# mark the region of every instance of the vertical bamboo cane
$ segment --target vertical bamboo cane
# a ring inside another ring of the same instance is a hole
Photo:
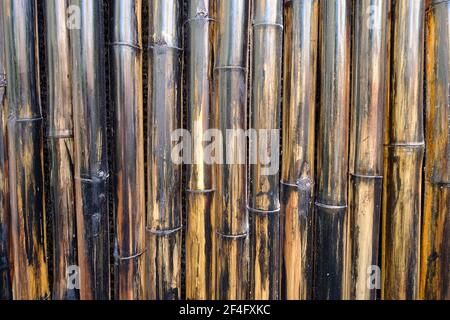
[[[420,233],[420,219],[421,201],[422,163],[424,150],[423,129],[422,98],[422,74],[424,2],[416,0],[393,0],[392,40],[390,52],[391,58],[389,101],[387,108],[385,162],[384,174],[385,178],[383,190],[382,249],[382,298],[387,299],[414,299],[418,297]]]
[[[182,234],[181,183],[181,164],[176,164],[171,157],[174,144],[171,139],[172,132],[182,127],[181,66],[181,31],[180,20],[181,4],[179,0],[150,0],[150,43],[148,55],[149,59],[148,126],[149,130],[148,149],[148,190],[149,204],[147,220],[147,277],[147,295],[149,299],[181,299],[181,238]]]
[[[6,88],[7,84],[6,80],[5,51],[3,15],[3,6],[0,4],[0,300],[8,300],[12,298],[11,270],[10,259],[10,236],[9,232],[10,228],[10,212],[9,173],[7,131],[7,115],[8,117],[7,107]]]
[[[426,16],[426,102],[426,142],[427,146],[425,158],[425,186],[423,228],[421,260],[420,299],[450,299],[450,157],[450,22],[450,3],[446,1],[430,1]]]
[[[49,287],[46,258],[46,247],[43,170],[43,150],[42,119],[40,103],[38,60],[37,49],[37,21],[36,0],[3,0],[3,6],[7,67],[7,78],[9,86],[7,90],[9,110],[8,125],[10,171],[9,176],[11,184],[10,196],[11,202],[11,231],[14,269],[13,280],[13,291],[15,299],[46,299],[49,295]]]
[[[256,164],[250,164],[250,188],[248,209],[250,215],[250,234],[251,238],[250,251],[251,299],[269,299],[274,300],[280,298],[281,272],[281,245],[280,224],[279,171],[263,173],[262,155],[268,155],[274,165],[279,163],[279,142],[272,139],[279,139],[279,134],[275,136],[271,135],[267,138],[268,145],[260,143],[264,138],[263,130],[280,130],[281,98],[282,51],[283,33],[283,0],[258,0],[253,2],[252,12],[253,32],[252,47],[253,51],[252,58],[251,115],[250,114],[251,128],[256,130],[259,142],[250,138],[250,158],[256,158]],[[257,151],[257,158],[253,153]]]
[[[318,179],[315,219],[315,245],[313,294],[315,299],[341,299],[346,297],[346,256],[348,231],[347,208],[348,135],[349,121],[350,87],[350,48],[351,0],[329,0],[320,2],[320,22],[321,54],[320,58],[321,82],[320,114],[318,140],[318,165],[317,169]]]
[[[218,115],[216,127],[227,140],[223,145],[223,158],[221,163],[216,165],[217,188],[216,195],[217,263],[216,280],[217,285],[216,294],[218,299],[248,299],[248,273],[249,259],[248,217],[246,207],[246,138],[245,134],[247,110],[248,31],[249,15],[249,0],[231,0],[229,1],[220,1],[217,8],[218,17],[216,46],[217,54],[214,70],[215,114]]]
[[[69,33],[67,26],[66,15],[67,1],[55,0],[46,0],[46,23],[48,90],[49,103],[48,120],[49,125],[47,136],[50,141],[51,166],[50,177],[50,188],[52,203],[54,243],[53,248],[53,288],[52,295],[53,299],[79,299],[79,293],[77,289],[70,289],[67,284],[67,268],[78,264],[77,255],[76,230],[76,216],[74,204],[73,151],[73,133],[71,87],[71,71]]]
[[[107,198],[108,166],[106,148],[105,107],[105,85],[102,1],[80,0],[70,0],[70,4],[78,11],[79,15],[74,15],[80,24],[72,29],[70,33],[73,72],[72,89],[74,128],[75,163],[74,167],[76,203],[78,253],[80,272],[80,299],[109,299],[110,295],[109,256],[109,234]]]
[[[131,300],[144,299],[145,295],[144,286],[145,262],[145,196],[144,151],[142,62],[142,0],[115,0],[111,3],[113,7],[111,51],[112,81],[111,90],[115,113],[115,124],[114,177],[116,211],[115,216],[115,265],[116,297],[120,300]]]
[[[212,128],[214,121],[212,98],[213,59],[214,59],[213,45],[215,12],[214,0],[189,0],[188,5],[188,11],[187,20],[184,25],[187,35],[185,63],[186,72],[187,128],[192,137],[192,151],[189,159],[191,164],[187,168],[187,223],[186,246],[186,293],[187,299],[213,299],[215,294],[215,243],[213,202],[215,190],[213,178],[213,166],[204,162],[206,150],[203,141],[203,136],[206,130]]]
[[[313,232],[312,234],[314,187],[315,132],[316,88],[318,52],[318,34],[319,0],[290,0],[285,2],[284,62],[283,127],[283,155],[281,188],[282,202],[282,216],[284,220],[283,249],[283,294],[286,299],[311,299],[312,293],[312,261],[313,257],[312,244]]]
[[[386,50],[387,46],[386,37],[389,27],[387,17],[389,1],[379,0],[363,0],[355,2],[354,15],[353,75],[352,84],[352,112],[350,128],[349,181],[350,259],[350,298],[359,300],[376,299],[376,287],[371,288],[367,283],[369,276],[372,272],[372,266],[378,266],[378,250],[382,194],[383,154],[383,133],[386,77]]]

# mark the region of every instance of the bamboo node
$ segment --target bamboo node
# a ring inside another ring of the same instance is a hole
[[[186,192],[189,193],[198,193],[196,194],[200,193],[201,194],[212,193],[216,191],[216,189],[207,189],[201,190],[187,189]]]
[[[366,175],[353,173],[349,172],[349,176],[353,178],[365,179],[370,180],[379,180],[383,179],[383,176],[377,175]]]
[[[138,253],[128,256],[123,257],[119,255],[116,255],[117,262],[118,261],[127,261],[137,259],[143,255],[147,252],[147,247],[146,249]]]
[[[110,42],[109,45],[112,46],[123,46],[132,48],[138,50],[142,50],[142,48],[139,44],[128,42]]]
[[[184,51],[184,49],[173,45],[169,45],[165,43],[158,43],[158,42],[152,45],[150,45],[146,48],[149,50],[169,50]]]
[[[283,30],[284,28],[283,24],[271,22],[267,22],[263,21],[261,22],[257,22],[253,21],[252,26],[253,28],[262,27],[277,27]]]
[[[252,213],[266,215],[266,214],[270,214],[279,213],[281,210],[281,208],[280,208],[273,210],[262,210],[254,208],[252,208],[249,206],[247,206],[247,210]]]
[[[73,132],[73,130],[69,129],[65,129],[67,130],[49,130],[47,133],[47,139],[59,139],[72,138],[74,137]]]
[[[347,209],[349,207],[346,205],[330,205],[318,202],[315,202],[316,207],[320,207],[322,208],[334,210],[334,209],[337,210]]]
[[[178,232],[182,230],[183,228],[183,226],[182,226],[172,229],[159,230],[153,229],[146,227],[146,231],[151,234],[158,236],[169,236]]]
[[[240,234],[233,235],[231,234],[224,234],[216,230],[216,234],[221,237],[228,239],[236,240],[243,239],[247,238],[248,236],[248,232],[247,232]]]
[[[247,72],[247,68],[240,66],[234,66],[230,65],[228,66],[220,66],[214,67],[213,71],[228,70],[238,70],[242,71]]]

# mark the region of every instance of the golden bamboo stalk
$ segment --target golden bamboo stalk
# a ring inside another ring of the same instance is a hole
[[[215,254],[214,199],[215,187],[213,179],[213,166],[204,161],[206,152],[203,142],[203,134],[215,124],[212,102],[214,52],[213,47],[214,40],[215,0],[189,0],[188,4],[187,21],[183,24],[186,32],[185,58],[187,115],[187,129],[190,133],[192,149],[189,159],[190,163],[187,167],[187,188],[186,192],[187,204],[186,265],[186,299],[215,299]]]
[[[284,222],[283,245],[283,296],[288,300],[311,299],[312,293],[312,262],[313,256],[312,245],[313,235],[312,230],[313,214],[315,154],[315,120],[317,90],[316,89],[318,53],[319,0],[290,0],[285,2],[284,56],[283,131],[281,189],[282,208],[281,212]]]
[[[10,209],[9,176],[7,122],[8,110],[6,92],[7,81],[6,80],[5,51],[3,15],[3,6],[0,4],[0,300],[8,300],[12,298],[11,268],[10,231]]]
[[[246,206],[246,140],[245,133],[247,117],[247,86],[248,50],[249,0],[230,0],[220,2],[217,9],[217,20],[216,58],[214,69],[214,100],[216,119],[217,123],[215,127],[220,131],[224,139],[230,136],[226,133],[233,131],[233,140],[223,143],[223,158],[221,163],[216,165],[216,225],[217,243],[216,298],[225,300],[248,299],[249,248],[248,225],[248,218]]]
[[[390,69],[389,99],[386,115],[386,125],[383,200],[382,239],[382,299],[416,299],[418,295],[419,276],[420,224],[422,177],[422,166],[424,147],[423,127],[422,84],[424,0],[394,0],[392,11],[392,30],[390,54]]]
[[[351,17],[351,0],[329,0],[320,2],[320,33],[321,43],[320,68],[321,72],[320,81],[320,112],[318,136],[318,155],[317,170],[318,180],[315,217],[315,243],[313,295],[315,299],[342,299],[347,297],[347,285],[346,281],[348,268],[346,261],[347,240],[348,234],[347,203],[348,138],[350,94],[350,55],[351,41],[350,37]]]
[[[149,130],[148,147],[148,193],[147,236],[147,298],[152,299],[181,299],[181,252],[182,246],[181,165],[173,161],[171,155],[175,142],[170,138],[173,132],[182,127],[182,107],[181,84],[182,60],[180,15],[181,17],[181,2],[177,0],[150,0],[150,43],[148,55],[149,59],[148,76],[149,80],[148,93],[148,126]]]
[[[110,298],[109,247],[108,201],[107,186],[109,176],[106,147],[105,63],[103,31],[103,0],[70,0],[70,4],[79,14],[75,16],[75,25],[70,32],[70,38],[72,53],[72,93],[74,132],[74,166],[77,226],[78,257],[80,272],[79,276],[80,288],[80,297],[84,300],[97,299],[104,300]]]
[[[52,206],[51,211],[53,215],[53,283],[52,298],[56,300],[67,299],[79,299],[79,290],[68,286],[67,273],[69,267],[78,264],[77,254],[75,202],[73,168],[73,132],[71,86],[71,73],[69,31],[67,27],[66,12],[68,1],[54,0],[47,0],[45,4],[47,61],[48,119],[48,127],[47,136],[50,141],[50,156],[51,160],[50,179],[50,193]]]
[[[11,208],[11,232],[14,270],[13,275],[13,293],[15,299],[47,299],[49,295],[49,284],[46,257],[45,210],[44,202],[43,150],[42,117],[40,103],[37,31],[37,17],[36,0],[3,0],[6,58],[7,80],[9,85],[7,89],[8,103],[8,136],[10,167],[9,175],[11,186],[10,192]]]
[[[280,130],[282,57],[283,27],[283,0],[257,0],[252,3],[252,40],[251,103],[250,128],[256,130],[259,142],[250,138],[250,158],[256,158],[256,164],[250,164],[249,191],[249,197],[248,208],[250,216],[250,287],[252,299],[267,299],[274,300],[280,298],[281,273],[281,248],[279,182],[279,171],[263,173],[264,167],[261,154],[268,155],[272,162],[279,161],[279,140],[279,133],[275,135],[270,134]],[[267,145],[260,143],[264,135],[267,139]],[[265,130],[269,130],[269,134],[262,133]],[[273,149],[274,144],[278,147]]]
[[[433,0],[428,2],[426,17],[426,50],[425,63],[426,95],[425,104],[426,108],[425,137],[427,147],[425,157],[425,185],[421,256],[420,299],[443,299],[450,300],[450,164],[450,30],[450,2]]]
[[[390,30],[388,23],[388,15],[389,1],[381,0],[363,0],[355,2],[354,13],[354,26],[352,100],[352,114],[350,126],[349,185],[350,257],[350,299],[364,300],[376,299],[376,281],[369,287],[368,280],[371,274],[377,275],[380,222],[383,178],[383,132],[386,80],[387,34]]]
[[[136,300],[145,298],[145,183],[144,150],[143,106],[142,49],[142,0],[113,0],[112,5],[112,17],[113,25],[111,45],[111,99],[114,105],[115,115],[114,181],[115,191],[115,284],[116,288],[115,295],[120,300]]]

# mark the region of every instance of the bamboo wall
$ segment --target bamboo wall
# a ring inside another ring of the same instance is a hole
[[[117,299],[121,300],[222,299],[409,299],[450,299],[450,2],[437,0],[2,0],[0,8],[0,299]],[[226,141],[229,129],[246,134]],[[265,145],[258,134],[269,130],[278,134],[266,136]],[[190,137],[191,152],[178,144]],[[266,157],[277,169],[268,172]],[[222,139],[207,134],[222,133]],[[213,160],[205,158],[213,150]]]

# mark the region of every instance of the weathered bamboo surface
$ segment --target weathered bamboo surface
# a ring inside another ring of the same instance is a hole
[[[186,40],[185,47],[185,68],[187,129],[190,133],[192,150],[190,155],[186,156],[189,160],[186,170],[187,231],[186,238],[186,299],[211,299],[215,297],[215,252],[216,244],[214,217],[214,206],[215,186],[213,178],[213,164],[205,162],[206,152],[203,137],[206,130],[213,128],[215,120],[212,97],[213,83],[214,52],[213,48],[216,17],[216,2],[212,0],[190,0],[188,4],[187,20],[183,24]]]
[[[420,238],[420,229],[422,178],[422,163],[424,151],[422,94],[423,63],[424,1],[393,1],[392,16],[392,29],[390,55],[390,67],[389,100],[386,107],[385,153],[384,172],[382,234],[382,298],[387,299],[416,299],[418,295],[419,280]]]
[[[317,189],[315,211],[314,275],[313,294],[315,299],[342,299],[348,297],[347,282],[348,263],[346,256],[348,241],[347,188],[349,115],[350,97],[350,59],[351,41],[350,37],[351,17],[351,1],[347,0],[320,1],[320,71],[320,109],[319,116],[317,164]]]
[[[424,202],[422,232],[420,290],[420,299],[443,299],[450,300],[450,163],[450,9],[450,3],[446,1],[429,1],[426,13],[425,46],[426,50],[425,63],[425,135],[426,145],[424,179]]]
[[[378,258],[380,219],[382,203],[383,147],[384,106],[386,99],[386,77],[387,33],[390,31],[388,21],[389,1],[379,0],[363,0],[355,2],[354,13],[353,46],[352,99],[350,133],[349,173],[348,192],[349,196],[350,250],[350,298],[359,300],[376,299],[377,291],[376,283],[368,287],[368,278],[374,266],[378,266]],[[370,15],[368,20],[368,11]]]
[[[247,127],[247,89],[249,2],[244,0],[221,1],[217,9],[217,23],[216,56],[214,68],[214,101],[216,120],[215,127],[222,132],[226,132],[231,129],[236,130],[236,136],[225,144],[222,157],[221,163],[216,165],[216,223],[217,245],[216,297],[224,300],[249,299],[249,230],[247,208],[246,188],[247,184],[246,159],[245,154],[246,144],[244,131]]]
[[[261,154],[270,158],[272,165],[279,160],[279,139],[281,104],[281,91],[283,36],[283,0],[262,0],[252,2],[252,48],[250,116],[250,128],[256,130],[258,135],[257,139],[250,138],[250,157],[256,158],[256,164],[249,164],[249,193],[248,208],[250,219],[250,298],[260,300],[268,299],[273,300],[280,298],[281,284],[281,241],[280,218],[279,179],[279,172],[264,172],[263,160]],[[260,143],[265,139],[267,143]],[[265,134],[263,130],[269,130]]]
[[[50,193],[52,206],[50,210],[52,214],[54,243],[53,250],[53,283],[52,298],[57,300],[68,299],[79,299],[79,291],[75,288],[68,288],[66,274],[69,267],[78,265],[77,253],[75,200],[73,166],[73,124],[72,115],[71,76],[72,70],[70,52],[69,30],[67,26],[66,9],[69,1],[50,0],[45,3],[46,28],[47,66],[48,118],[47,139],[49,139],[51,157],[50,182]]]
[[[46,245],[43,168],[43,131],[40,101],[37,36],[37,11],[35,2],[27,0],[13,1],[2,1],[4,20],[7,82],[9,86],[7,91],[8,101],[8,124],[9,166],[11,217],[12,259],[14,267],[12,275],[13,283],[13,293],[15,299],[49,299],[49,284],[46,257]]]
[[[172,150],[177,141],[172,141],[172,132],[182,127],[182,108],[181,75],[182,71],[181,10],[181,2],[177,0],[151,0],[150,5],[150,42],[148,50],[149,64],[148,76],[149,84],[148,126],[149,130],[148,149],[148,194],[147,237],[147,299],[181,299],[181,238],[182,228],[181,185],[181,165],[171,161]]]
[[[105,47],[103,36],[103,1],[77,0],[70,0],[70,4],[79,9],[79,28],[70,29],[70,35],[72,59],[72,91],[74,134],[74,168],[76,203],[78,256],[80,291],[80,299],[110,299],[110,293],[108,199],[107,186],[109,179],[106,144],[106,124],[105,75],[105,57],[104,53]]]
[[[319,0],[308,0],[294,1],[285,1],[284,15],[285,19],[284,44],[284,61],[283,116],[282,126],[283,130],[283,159],[281,177],[282,216],[284,225],[283,242],[283,297],[290,300],[311,299],[312,295],[313,221],[315,158],[315,133],[317,84]]]
[[[144,151],[143,98],[142,57],[142,0],[115,0],[112,2],[113,12],[112,20],[113,24],[111,44],[112,57],[111,70],[111,100],[114,105],[116,130],[115,134],[114,165],[115,211],[115,274],[116,279],[115,296],[121,300],[129,300],[144,299],[145,295],[145,218],[145,184]]]
[[[3,13],[3,6],[0,4],[0,300],[7,300],[12,298],[11,267],[10,242],[9,227],[11,210],[10,212],[9,174],[7,122],[8,115],[6,91],[7,82],[6,75],[6,67],[4,34]]]

